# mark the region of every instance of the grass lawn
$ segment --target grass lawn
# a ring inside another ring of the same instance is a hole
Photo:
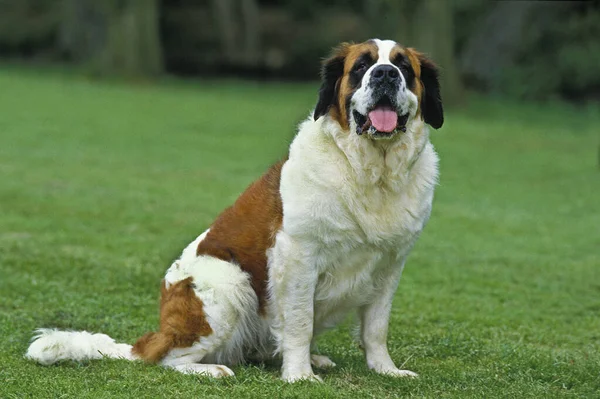
[[[431,219],[408,261],[393,308],[389,344],[395,362],[422,375],[418,379],[394,379],[369,372],[345,325],[326,334],[320,339],[320,350],[339,364],[335,370],[320,373],[325,383],[286,385],[280,381],[277,363],[234,368],[235,378],[217,380],[183,375],[156,366],[117,360],[68,362],[45,368],[22,359],[34,328],[47,327],[103,332],[129,343],[157,326],[159,281],[172,260],[226,206],[271,163],[284,155],[299,120],[306,116],[316,100],[317,85],[238,82],[165,82],[160,85],[99,83],[55,73],[40,74],[2,66],[0,76],[0,398],[171,397],[200,398],[219,397],[366,397],[491,398],[600,397],[600,172],[597,159],[600,118],[597,107],[515,104],[476,97],[467,108],[447,113],[445,127],[431,136],[441,158],[441,177]]]

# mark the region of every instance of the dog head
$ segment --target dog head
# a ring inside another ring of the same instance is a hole
[[[440,92],[437,67],[422,54],[411,48],[404,47],[394,41],[373,39],[359,44],[343,44],[336,48],[331,56],[322,63],[322,82],[317,105],[314,112],[314,120],[326,115],[336,120],[344,130],[373,139],[390,139],[406,131],[408,125],[419,118],[436,129],[443,125],[443,110]]]

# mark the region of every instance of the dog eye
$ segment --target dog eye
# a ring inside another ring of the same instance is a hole
[[[361,62],[355,67],[355,71],[358,72],[363,72],[367,70],[369,66],[366,62]]]
[[[409,64],[411,63],[402,63],[399,67],[402,73],[405,75],[408,73],[410,73],[412,70],[412,65]]]

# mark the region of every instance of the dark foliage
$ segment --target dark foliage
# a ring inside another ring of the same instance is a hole
[[[238,0],[227,1],[235,8],[229,15],[234,24],[220,23],[209,1],[185,0],[159,0],[159,32],[162,49],[157,50],[168,73],[206,76],[226,74],[253,77],[297,79],[314,79],[318,76],[319,60],[333,46],[343,41],[360,41],[370,37],[391,37],[405,44],[421,47],[420,39],[423,34],[423,17],[418,0],[261,0],[248,2],[258,6],[259,14],[249,17]],[[451,5],[454,22],[453,39],[457,69],[465,84],[475,89],[503,93],[513,96],[540,99],[559,97],[574,100],[599,99],[600,92],[600,0],[560,2],[491,2],[480,0],[454,0]],[[100,51],[106,40],[101,40],[107,22],[99,24],[90,4],[100,4],[87,0],[0,0],[0,57],[50,61],[84,62]],[[247,45],[248,29],[243,27],[251,23],[256,26],[252,46]],[[234,25],[228,49],[223,40],[223,30]],[[433,58],[440,63],[443,78],[449,69],[434,51]],[[66,13],[68,3],[77,5],[78,13]],[[117,50],[130,54],[126,46]],[[132,57],[126,64],[137,63]]]

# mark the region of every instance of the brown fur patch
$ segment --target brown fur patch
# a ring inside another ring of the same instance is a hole
[[[422,54],[412,48],[407,48],[404,53],[408,58],[415,74],[415,82],[413,90],[412,88],[413,93],[417,96],[418,100],[419,107],[416,115],[420,115],[421,111],[421,107],[423,91],[423,85],[421,81],[421,68],[420,57],[422,57]]]
[[[193,278],[189,277],[172,285],[167,289],[163,280],[161,291],[160,316],[160,326],[158,332],[151,332],[144,335],[134,344],[132,352],[147,362],[155,363],[161,360],[171,349],[176,348],[190,347],[203,336],[209,336],[213,330],[206,320],[202,302],[196,295],[193,289]]]
[[[370,54],[373,60],[377,60],[378,56],[378,48],[375,42],[369,41],[359,44],[346,44],[339,47],[334,56],[344,56],[344,72],[342,77],[337,83],[337,102],[335,107],[332,107],[331,113],[331,117],[335,120],[345,129],[349,129],[349,119],[347,113],[346,101],[356,88],[351,87],[349,75],[356,61],[364,54]]]
[[[366,42],[352,45],[348,47],[345,59],[344,68],[344,75],[348,75],[350,72],[354,64],[361,55],[365,54],[369,54],[375,62],[378,57],[378,48],[374,41],[368,41]]]
[[[242,270],[250,274],[252,286],[258,297],[260,312],[264,314],[266,301],[267,279],[267,250],[273,246],[276,233],[281,227],[283,215],[281,198],[279,190],[281,170],[285,161],[281,161],[271,167],[263,176],[248,187],[231,207],[222,212],[211,226],[208,234],[199,244],[197,248],[197,255],[210,255],[222,260],[238,264]]]

